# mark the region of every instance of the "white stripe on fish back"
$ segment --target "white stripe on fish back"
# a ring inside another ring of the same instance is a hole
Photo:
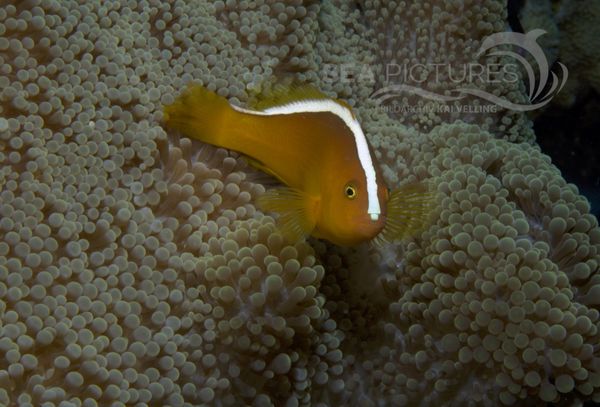
[[[368,213],[372,220],[377,220],[381,212],[377,191],[376,173],[366,139],[361,127],[348,108],[332,100],[322,99],[311,99],[309,100],[303,100],[269,108],[263,111],[257,111],[246,109],[232,105],[235,110],[249,114],[262,115],[266,116],[284,114],[291,114],[309,112],[329,112],[339,117],[351,131],[354,137],[360,163],[363,169],[366,178],[368,205]]]

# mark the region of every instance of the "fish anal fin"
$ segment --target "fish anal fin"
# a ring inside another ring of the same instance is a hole
[[[276,212],[280,215],[277,222],[280,230],[285,238],[293,242],[297,241],[310,235],[314,230],[316,223],[316,211],[317,199],[297,189],[286,187],[272,188],[258,198],[258,204],[261,209],[266,212]]]

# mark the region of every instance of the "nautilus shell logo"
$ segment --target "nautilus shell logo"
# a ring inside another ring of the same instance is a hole
[[[476,54],[477,60],[494,61],[503,61],[499,63],[478,63],[466,64],[460,67],[435,64],[403,67],[403,77],[399,75],[401,68],[395,72],[388,72],[387,83],[395,82],[374,92],[371,96],[380,104],[392,99],[411,94],[444,103],[459,101],[468,96],[476,97],[508,110],[519,111],[531,111],[543,107],[561,90],[568,78],[568,70],[564,64],[557,62],[555,66],[559,73],[552,72],[542,47],[538,44],[537,39],[546,32],[539,28],[526,33],[506,32],[496,33],[485,38]],[[513,82],[520,79],[516,72],[520,70],[526,79],[528,103],[517,103],[482,89],[487,82]],[[441,72],[444,76],[444,82],[451,85],[443,94],[426,89],[432,80],[439,79]],[[419,74],[419,69],[428,71],[429,76]]]

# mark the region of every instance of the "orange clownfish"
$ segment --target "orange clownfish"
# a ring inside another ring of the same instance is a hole
[[[358,121],[347,104],[329,97],[310,87],[288,89],[283,93],[263,99],[255,110],[231,105],[226,99],[199,85],[192,85],[186,92],[164,110],[166,125],[198,140],[244,154],[252,165],[275,177],[285,185],[268,191],[258,199],[262,210],[279,212],[278,224],[284,235],[292,239],[310,235],[344,246],[353,246],[366,241],[391,241],[413,235],[425,227],[433,206],[433,195],[423,183],[412,184],[391,192],[386,187],[369,145]]]

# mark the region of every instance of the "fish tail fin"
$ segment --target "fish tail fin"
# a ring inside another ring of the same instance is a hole
[[[164,119],[166,126],[174,129],[189,137],[211,144],[222,147],[227,147],[224,143],[224,120],[233,110],[226,99],[198,84],[192,84],[171,104],[164,107]]]
[[[423,231],[431,224],[432,216],[437,205],[436,193],[432,191],[428,183],[419,182],[404,186],[391,192],[387,205],[387,213],[385,226],[378,237],[378,239],[389,242],[400,240],[416,235]]]

